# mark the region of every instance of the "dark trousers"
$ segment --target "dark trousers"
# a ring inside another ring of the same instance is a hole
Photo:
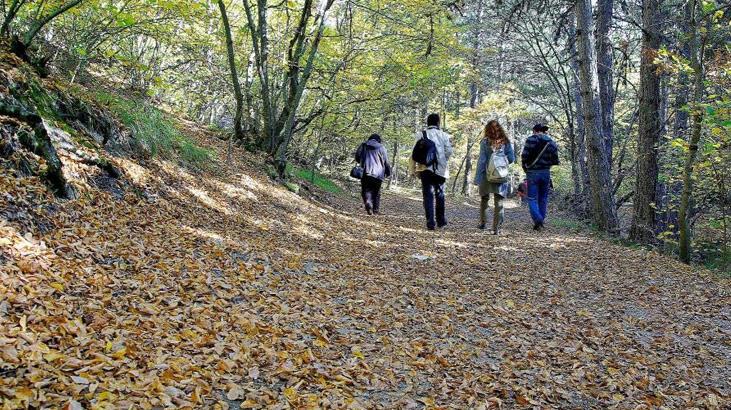
[[[432,229],[436,226],[442,227],[447,224],[445,216],[445,197],[444,188],[445,178],[438,175],[430,171],[421,171],[420,176],[422,184],[422,190],[425,213],[428,228]],[[436,222],[435,219],[435,201],[436,203]]]
[[[364,175],[361,181],[361,195],[366,211],[378,213],[380,209],[380,202],[382,181],[376,178]]]

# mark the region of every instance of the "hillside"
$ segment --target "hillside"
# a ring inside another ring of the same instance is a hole
[[[530,231],[525,209],[510,209],[504,236],[494,238],[475,228],[475,204],[455,201],[449,204],[450,226],[432,233],[424,230],[419,198],[386,192],[383,208],[386,215],[368,219],[360,210],[357,199],[345,194],[324,202],[311,201],[270,180],[262,158],[235,147],[231,163],[226,163],[226,143],[191,122],[174,121],[190,147],[180,142],[166,155],[151,155],[149,146],[111,110],[112,100],[89,99],[85,90],[60,90],[58,95],[83,99],[94,122],[58,115],[57,104],[36,110],[47,125],[63,178],[49,176],[49,149],[32,152],[17,140],[31,117],[0,115],[3,143],[0,188],[0,407],[5,408],[530,408],[728,408],[731,404],[731,301],[728,279],[645,250],[629,248],[556,225],[541,233]],[[18,74],[17,68],[3,63],[3,101],[10,101],[11,85],[44,84],[39,93],[55,93],[50,82]],[[102,133],[90,127],[102,118],[111,119]],[[202,155],[195,160],[182,154],[184,148]]]

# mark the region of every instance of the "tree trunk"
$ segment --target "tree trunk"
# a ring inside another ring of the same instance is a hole
[[[391,174],[386,188],[390,190],[392,185],[393,184],[397,183],[398,175],[398,165],[399,143],[398,138],[394,135],[393,150],[393,154],[391,164]]]
[[[669,231],[673,233],[673,238],[677,239],[679,225],[678,220],[677,200],[682,190],[682,181],[673,181],[669,183],[660,183],[658,197],[660,204],[660,219],[658,228],[662,231]],[[685,70],[681,70],[677,79],[677,85],[674,89],[674,105],[675,115],[672,132],[672,136],[686,141],[689,117],[687,104],[690,90],[688,84],[689,76]],[[678,53],[686,59],[690,60],[690,45],[686,34],[691,31],[689,23],[692,12],[692,4],[689,0],[685,5],[683,13],[677,19],[676,24],[681,35],[678,46]],[[661,161],[661,172],[671,172],[668,168],[666,171]]]
[[[27,48],[30,46],[35,37],[42,28],[51,21],[60,15],[73,8],[80,4],[83,0],[72,0],[62,5],[55,9],[46,16],[34,23],[31,27],[26,33],[23,37],[23,45]]]
[[[596,36],[597,44],[597,65],[599,84],[599,89],[602,112],[602,116],[601,120],[603,132],[604,143],[609,164],[612,164],[613,159],[613,128],[614,106],[615,97],[614,93],[613,74],[613,49],[610,37],[613,15],[613,0],[598,0]]]
[[[577,39],[580,77],[583,111],[589,155],[589,173],[592,197],[593,219],[599,228],[613,234],[618,234],[619,226],[612,189],[609,159],[607,155],[602,124],[602,108],[600,97],[591,4],[591,0],[576,0],[575,11],[577,22]]]
[[[471,143],[468,147],[466,155],[465,168],[463,177],[462,194],[464,196],[470,196],[470,186],[469,179],[472,166],[471,151],[472,146]]]
[[[229,21],[223,0],[217,0],[221,15],[227,52],[227,56],[229,65],[236,106],[235,108],[234,127],[234,136],[240,141],[244,141],[244,134],[242,121],[244,105],[243,96],[239,80],[235,59],[233,44]]]
[[[639,242],[648,243],[655,240],[655,216],[658,170],[658,144],[663,120],[660,115],[660,76],[654,63],[660,45],[662,20],[659,12],[660,0],[643,0],[643,8],[642,12],[643,30],[641,54],[638,130],[637,155],[637,167],[633,205],[633,219],[629,237]]]
[[[688,73],[682,69],[678,75],[678,84],[676,89],[675,104],[675,119],[673,129],[674,138],[685,138],[685,134],[688,128],[688,123],[689,117],[687,107],[689,90],[688,79]],[[689,33],[692,29],[689,24],[692,14],[692,6],[690,0],[684,9],[683,16],[679,19],[678,23],[681,33]],[[690,59],[690,44],[683,34],[679,48],[679,53],[685,58]]]
[[[576,147],[575,151],[576,155],[575,162],[577,163],[580,182],[580,186],[577,195],[577,203],[581,204],[581,213],[586,213],[586,200],[589,194],[589,176],[587,162],[585,127],[584,124],[582,99],[579,69],[579,63],[577,51],[576,25],[575,21],[571,20],[569,30],[571,46],[569,51],[572,56],[571,61],[571,68],[573,76],[573,99],[576,125],[574,130],[575,136]]]
[[[711,34],[709,32],[712,28],[712,24],[708,24],[707,29],[698,40],[698,33],[700,29],[699,19],[697,15],[700,11],[694,0],[691,12],[691,33],[690,38],[691,66],[693,70],[694,82],[694,91],[692,103],[692,112],[693,126],[686,159],[683,171],[683,189],[681,195],[679,211],[679,255],[682,262],[689,263],[691,251],[691,234],[688,221],[688,217],[691,206],[690,202],[693,188],[693,172],[699,144],[701,137],[705,109],[700,105],[705,92],[704,83],[705,78],[704,65],[704,57],[707,37]]]

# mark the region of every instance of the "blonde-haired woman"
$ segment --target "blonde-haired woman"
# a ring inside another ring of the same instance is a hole
[[[492,226],[492,233],[498,236],[504,217],[503,199],[507,196],[509,189],[509,182],[498,183],[489,181],[487,175],[488,167],[493,154],[502,151],[510,163],[515,163],[515,156],[512,144],[503,128],[497,120],[491,120],[486,125],[484,129],[482,141],[480,143],[480,153],[475,176],[474,184],[479,186],[479,193],[481,197],[480,216],[480,220],[479,229],[485,229],[487,221],[487,209],[491,193],[494,199],[494,212]]]

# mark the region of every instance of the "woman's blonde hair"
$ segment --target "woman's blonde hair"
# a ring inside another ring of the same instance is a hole
[[[493,147],[497,147],[501,145],[511,143],[504,129],[497,120],[491,120],[486,124],[484,129],[483,136]]]

